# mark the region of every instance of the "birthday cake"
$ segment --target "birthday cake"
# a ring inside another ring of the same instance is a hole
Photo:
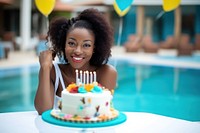
[[[76,71],[76,83],[73,83],[69,85],[66,89],[62,91],[61,97],[62,99],[59,110],[53,110],[51,111],[51,115],[56,118],[61,120],[75,122],[100,122],[112,120],[118,116],[118,111],[113,108],[112,105],[112,99],[113,97],[110,91],[96,82],[96,72],[80,71],[81,72]]]

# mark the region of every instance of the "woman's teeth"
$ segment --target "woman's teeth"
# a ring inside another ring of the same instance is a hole
[[[78,60],[82,60],[84,58],[77,57],[73,57],[73,59]]]

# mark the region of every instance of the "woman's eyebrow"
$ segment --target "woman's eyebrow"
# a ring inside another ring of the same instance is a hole
[[[85,40],[82,42],[87,42],[88,41],[92,42],[92,40]]]
[[[70,39],[76,41],[76,39],[74,38],[69,38],[70,41]]]
[[[76,39],[71,37],[70,39],[69,37],[69,40],[78,41]],[[89,42],[87,41],[92,42],[94,41],[91,40],[83,40],[83,42]]]

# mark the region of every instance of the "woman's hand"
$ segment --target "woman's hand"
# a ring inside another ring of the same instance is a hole
[[[45,50],[47,51],[42,51],[39,56],[40,67],[41,66],[43,68],[50,68],[51,70],[52,66],[52,62],[54,58],[53,55],[53,51],[51,50]]]

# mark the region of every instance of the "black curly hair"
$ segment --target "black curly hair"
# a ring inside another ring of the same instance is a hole
[[[63,18],[59,18],[53,19],[50,24],[47,38],[50,38],[51,43],[53,48],[55,52],[58,56],[60,59],[63,55],[66,62],[68,62],[64,53],[65,53],[65,49],[66,37],[69,32],[75,28],[83,28],[91,30],[94,33],[95,37],[95,41],[94,46],[95,44],[94,52],[90,60],[90,64],[96,66],[100,66],[107,63],[109,58],[111,55],[111,49],[113,41],[113,30],[109,23],[106,19],[104,15],[96,9],[92,8],[90,8],[81,12],[77,17],[70,19]]]

